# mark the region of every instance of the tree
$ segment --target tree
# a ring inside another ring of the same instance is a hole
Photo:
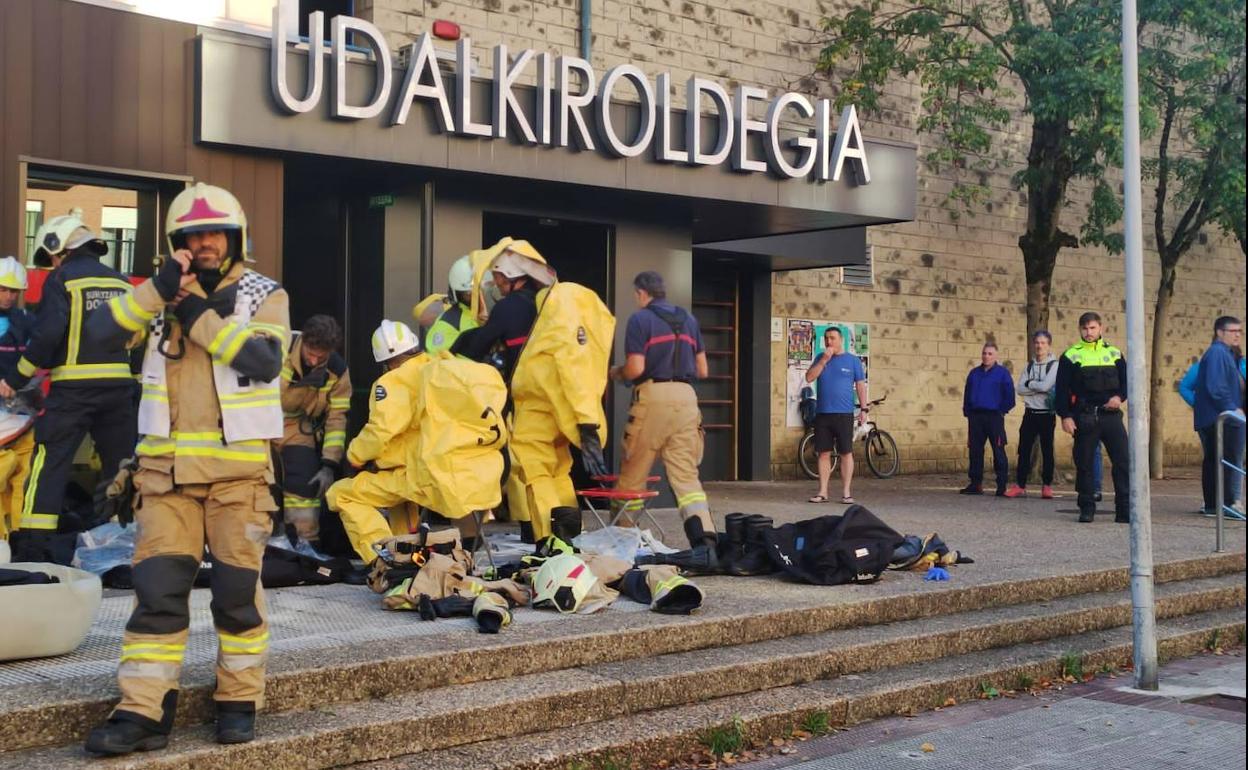
[[[969,209],[987,196],[984,172],[996,167],[993,137],[1016,117],[1008,106],[1014,86],[1022,86],[1022,112],[1030,121],[1030,140],[1024,168],[1013,179],[1027,194],[1027,222],[1018,242],[1026,269],[1028,333],[1048,326],[1053,270],[1061,248],[1079,246],[1079,238],[1061,227],[1072,179],[1094,180],[1093,209],[1113,206],[1115,196],[1103,179],[1107,160],[1119,158],[1121,113],[1120,5],[1114,0],[902,0],[886,5],[880,0],[869,0],[841,16],[824,18],[821,26],[829,34],[819,58],[819,71],[841,77],[838,103],[856,102],[865,111],[879,110],[886,83],[896,76],[915,76],[922,93],[918,131],[933,135],[936,147],[925,155],[926,164],[933,172],[951,171],[956,181],[948,201]],[[1093,210],[1088,218],[1103,221],[1107,215]]]
[[[1245,12],[1242,0],[1143,0],[1140,17],[1141,98],[1157,115],[1156,153],[1142,161],[1142,175],[1155,181],[1152,229],[1161,267],[1155,305],[1150,366],[1150,472],[1153,478],[1164,478],[1165,401],[1162,396],[1170,386],[1162,375],[1167,340],[1166,335],[1178,264],[1210,224],[1217,224],[1236,236],[1244,250],[1245,158],[1244,78],[1245,74]],[[1090,223],[1090,238],[1118,252],[1122,247],[1122,236],[1107,229],[1117,219],[1116,204],[1107,204],[1099,212],[1104,218]]]

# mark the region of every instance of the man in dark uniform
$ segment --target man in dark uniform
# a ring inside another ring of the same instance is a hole
[[[633,399],[623,439],[624,456],[617,488],[624,490],[643,490],[656,457],[663,461],[684,522],[684,527],[696,560],[707,571],[715,571],[717,535],[706,495],[697,476],[704,445],[700,411],[691,381],[707,377],[708,363],[698,323],[687,311],[668,303],[662,276],[653,271],[644,271],[634,278],[635,297],[640,308],[628,320],[625,342],[626,363],[611,370],[612,379],[634,382]],[[626,513],[640,508],[640,500],[625,505]]]
[[[1093,464],[1103,442],[1109,455],[1115,492],[1115,522],[1130,523],[1129,490],[1129,462],[1127,438],[1121,408],[1127,397],[1127,365],[1120,350],[1102,340],[1102,321],[1096,312],[1086,312],[1079,319],[1081,341],[1067,349],[1059,361],[1056,389],[1055,407],[1064,431],[1074,436],[1074,447],[1079,521],[1085,523],[1094,521],[1096,493]]]
[[[51,388],[43,412],[34,425],[36,446],[24,499],[20,529],[12,538],[13,556],[18,561],[52,561],[54,540],[73,457],[89,431],[101,458],[101,479],[112,479],[121,461],[134,452],[137,436],[135,392],[137,387],[126,351],[83,344],[84,328],[90,316],[113,298],[128,293],[131,288],[124,275],[101,263],[99,257],[107,253],[107,245],[73,213],[51,220],[43,227],[38,249],[46,253],[58,267],[45,284],[35,326],[25,354],[19,360],[15,372],[0,381],[0,397],[7,398],[27,383],[37,369],[50,369]]]
[[[498,361],[504,382],[510,383],[516,361],[537,317],[536,294],[543,286],[511,261],[499,260],[492,268],[493,283],[503,298],[490,310],[488,320],[481,327],[462,331],[451,347],[451,352],[479,362],[489,363],[496,348],[501,345]]]

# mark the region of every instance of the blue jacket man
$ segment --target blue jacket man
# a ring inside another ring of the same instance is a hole
[[[972,369],[968,375],[964,391],[963,412],[968,421],[969,483],[960,493],[970,495],[983,495],[983,448],[986,440],[992,447],[997,496],[1005,496],[1009,470],[1005,447],[1007,440],[1003,416],[1015,407],[1015,389],[1011,374],[997,363],[998,350],[994,343],[989,342],[984,345],[981,352],[981,365]]]
[[[1242,323],[1238,318],[1224,316],[1216,319],[1213,341],[1200,360],[1195,387],[1194,426],[1200,436],[1203,450],[1202,477],[1202,489],[1204,500],[1204,512],[1212,513],[1216,505],[1216,478],[1221,459],[1241,467],[1244,444],[1243,426],[1232,421],[1225,422],[1222,452],[1216,446],[1216,421],[1221,412],[1238,410],[1243,415],[1245,382],[1233,346],[1238,346],[1242,338]],[[1224,469],[1224,502],[1232,506],[1239,497],[1239,474],[1229,469]]]

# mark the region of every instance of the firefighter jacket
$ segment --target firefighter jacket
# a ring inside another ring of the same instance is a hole
[[[350,444],[347,451],[348,462],[355,467],[362,467],[371,461],[381,470],[405,467],[410,455],[414,455],[417,436],[414,407],[419,389],[419,372],[431,359],[422,353],[406,361],[398,367],[383,374],[374,384],[371,391],[368,422]]]
[[[8,315],[8,327],[0,337],[0,379],[6,380],[12,384],[17,377],[17,367],[19,360],[27,350],[27,344],[32,334],[35,323],[34,315],[19,307],[14,307],[6,312],[0,310],[0,315]]]
[[[214,290],[207,294],[197,282],[186,286],[189,295],[170,311],[150,280],[108,302],[108,312],[95,315],[89,327],[90,336],[102,347],[114,349],[148,340],[143,369],[143,393],[140,405],[138,454],[141,467],[172,473],[178,484],[197,484],[249,478],[271,478],[269,440],[280,438],[283,429],[278,381],[289,330],[287,295],[277,283],[235,262]]]
[[[1060,418],[1072,417],[1076,412],[1104,406],[1109,399],[1116,395],[1125,402],[1127,395],[1127,376],[1126,363],[1120,350],[1101,339],[1091,343],[1081,341],[1073,345],[1064,352],[1059,361],[1056,386],[1055,409]]]
[[[14,379],[5,379],[15,390],[25,385],[38,369],[51,369],[50,380],[56,387],[82,387],[133,386],[134,381],[128,353],[124,348],[108,348],[84,343],[84,330],[90,318],[107,313],[94,312],[114,298],[128,294],[131,286],[122,274],[103,264],[93,255],[83,253],[70,256],[46,279],[34,328],[25,353],[19,358]]]
[[[296,331],[281,373],[281,401],[284,422],[281,446],[303,446],[315,449],[319,444],[323,462],[336,466],[340,465],[344,453],[347,421],[351,397],[351,384],[346,362],[337,352],[332,352],[324,365],[306,373],[301,353],[302,338]]]

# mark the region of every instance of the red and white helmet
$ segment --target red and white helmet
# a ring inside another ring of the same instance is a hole
[[[538,608],[550,606],[562,613],[573,613],[577,611],[598,582],[597,578],[582,559],[571,553],[564,553],[549,558],[541,566],[531,581],[534,590],[533,607]]]

